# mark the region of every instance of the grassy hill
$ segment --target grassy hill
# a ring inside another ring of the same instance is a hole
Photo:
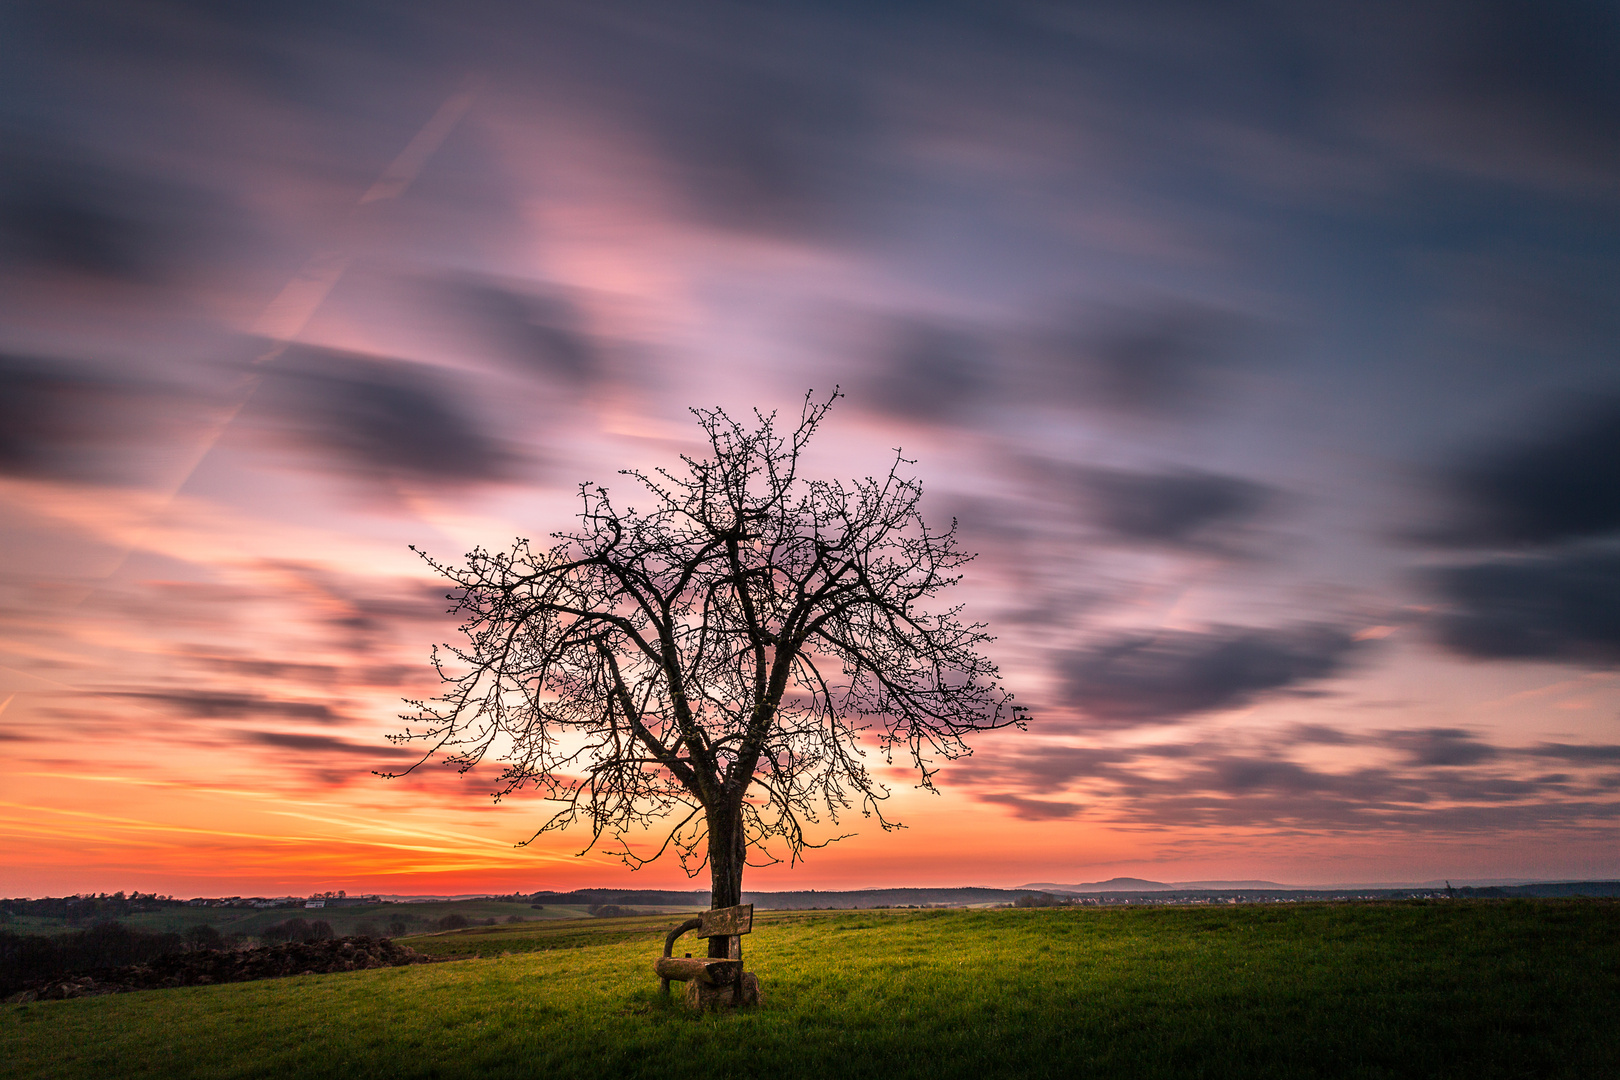
[[[443,964],[0,1007],[0,1077],[660,1077],[1068,1077],[1584,1077],[1619,1074],[1620,905],[1610,902],[1470,901],[1443,903],[1027,910],[804,912],[763,915],[747,943],[748,966],[761,976],[768,1000],[756,1011],[696,1016],[660,1000],[650,968],[669,918],[596,919],[481,928],[408,940],[418,949],[480,957]]]

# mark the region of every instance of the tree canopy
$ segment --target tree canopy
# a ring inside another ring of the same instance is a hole
[[[920,514],[921,488],[899,451],[882,475],[845,482],[803,477],[800,458],[839,393],[819,401],[807,395],[797,426],[783,432],[773,412],[744,425],[719,409],[693,409],[711,450],[704,458],[682,455],[680,469],[625,470],[646,494],[646,508],[617,505],[606,487],[582,483],[579,525],[541,547],[519,538],[508,551],[473,550],[459,566],[424,558],[451,583],[465,641],[433,652],[444,690],[430,701],[414,701],[399,742],[427,744],[424,761],[436,755],[463,772],[488,759],[502,764],[496,798],[529,788],[560,805],[532,837],[580,822],[632,867],[674,850],[690,875],[710,866],[714,907],[738,903],[747,858],[796,861],[853,810],[893,829],[880,804],[890,793],[869,768],[868,752],[914,767],[919,785],[931,789],[938,763],[966,755],[970,733],[1022,723],[1024,714],[981,649],[991,640],[983,624],[964,621],[959,604],[930,612],[925,604],[953,585],[972,556],[959,548],[955,526],[931,531]]]

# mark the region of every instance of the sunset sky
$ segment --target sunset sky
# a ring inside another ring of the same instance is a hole
[[[849,478],[915,457],[930,520],[957,518],[975,561],[957,597],[999,636],[991,650],[1033,724],[983,736],[927,795],[890,772],[899,833],[870,825],[798,866],[750,870],[747,889],[1257,878],[1296,883],[1620,877],[1620,24],[1609,3],[1338,3],[328,3],[8,4],[0,33],[0,895],[132,889],[191,895],[687,886],[673,861],[632,874],[570,833],[517,848],[547,814],[532,798],[490,802],[495,771],[378,779],[412,753],[388,744],[404,699],[435,692],[428,650],[456,633],[440,586],[407,545],[443,558],[567,527],[585,479],[624,490],[619,468],[668,464],[700,447],[688,406],[796,411],[807,389],[845,391],[812,451],[812,472]]]

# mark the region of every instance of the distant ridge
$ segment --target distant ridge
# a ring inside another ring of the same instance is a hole
[[[1071,884],[1035,883],[1017,886],[1016,889],[1062,892],[1122,892],[1167,891],[1177,889],[1176,885],[1136,878],[1116,877],[1103,882]]]
[[[1174,891],[1196,890],[1309,889],[1309,886],[1295,886],[1260,880],[1215,880],[1166,883],[1134,878],[1116,877],[1103,882],[1069,884],[1047,883],[1035,883],[1018,886],[1017,889],[1080,893]]]

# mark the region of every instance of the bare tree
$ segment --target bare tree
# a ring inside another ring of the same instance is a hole
[[[997,668],[978,651],[990,639],[982,624],[962,622],[959,605],[931,614],[920,605],[953,584],[971,555],[959,550],[954,528],[930,532],[918,511],[922,490],[898,452],[886,475],[845,483],[801,478],[800,456],[838,395],[819,402],[808,396],[796,429],[781,435],[773,413],[747,428],[720,410],[693,410],[713,450],[703,461],[683,456],[684,470],[626,471],[651,496],[649,509],[618,508],[603,487],[581,484],[581,525],[542,550],[521,539],[507,552],[472,551],[462,567],[426,560],[452,583],[467,643],[433,652],[445,692],[414,707],[397,742],[424,741],[463,773],[488,758],[504,765],[495,799],[530,786],[562,806],[533,836],[586,820],[593,846],[607,836],[626,863],[637,868],[674,848],[689,875],[709,865],[714,908],[738,904],[749,851],[772,863],[829,843],[805,832],[855,809],[894,829],[879,807],[889,791],[870,773],[863,744],[915,768],[922,787],[931,789],[936,762],[968,754],[967,734],[1023,722],[1024,711],[999,684]],[[656,826],[647,854],[636,854],[628,840]]]

